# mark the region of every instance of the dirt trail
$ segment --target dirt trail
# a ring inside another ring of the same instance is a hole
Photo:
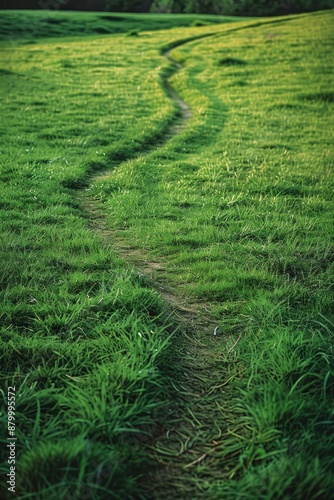
[[[113,229],[108,226],[105,215],[99,203],[84,192],[79,192],[79,199],[90,229],[97,232],[107,243],[112,245],[117,254],[133,266],[149,280],[150,284],[154,287],[173,310],[181,321],[186,319],[187,323],[196,324],[213,332],[216,324],[202,305],[189,300],[174,293],[169,283],[164,277],[167,262],[162,259],[150,260],[145,253],[145,249],[136,247],[128,243],[130,239],[125,239],[121,230]],[[168,141],[182,132],[186,126],[192,115],[190,107],[178,94],[169,82],[169,78],[184,67],[172,59],[170,55],[176,43],[173,48],[166,50],[163,54],[175,70],[169,76],[163,78],[163,85],[169,98],[174,101],[179,109],[179,113],[165,131],[162,137],[157,142],[159,147],[163,147]],[[111,173],[107,169],[95,173],[91,178],[92,182],[103,179]],[[180,41],[179,45],[186,43],[195,39],[189,39],[184,41]],[[156,144],[151,147],[156,150]],[[145,156],[151,153],[147,150]]]
[[[191,301],[185,296],[175,292],[175,285],[172,286],[166,277],[167,261],[162,258],[151,260],[143,248],[135,247],[124,235],[124,231],[114,229],[108,226],[106,216],[100,203],[88,195],[86,191],[80,191],[79,200],[91,230],[96,232],[115,252],[138,271],[165,301],[168,318],[176,328],[170,352],[170,365],[168,369],[178,387],[172,383],[175,390],[175,397],[170,403],[168,417],[162,426],[158,423],[149,430],[153,438],[142,444],[146,447],[155,464],[145,480],[144,488],[149,488],[148,499],[157,500],[163,497],[171,500],[178,497],[181,483],[188,481],[188,485],[193,485],[194,479],[193,474],[197,464],[204,463],[217,477],[222,473],[217,468],[217,462],[215,458],[215,447],[220,445],[220,438],[224,430],[217,427],[217,421],[221,420],[222,407],[216,405],[213,394],[228,383],[228,375],[222,373],[222,352],[215,349],[217,342],[228,340],[219,332],[216,320],[211,316],[206,304]],[[164,135],[152,147],[152,151],[164,146],[168,141],[183,131],[191,117],[191,110],[172,87],[168,79],[172,75],[164,78],[163,85],[167,94],[179,107],[178,115],[165,131]],[[171,48],[163,54],[173,66],[174,74],[183,68],[170,57]],[[96,173],[91,180],[96,181],[108,175],[108,171]],[[197,490],[190,486],[189,494],[183,497],[192,499]],[[178,45],[194,40],[193,38],[181,41]],[[230,412],[226,406],[225,416]],[[154,492],[150,488],[154,484]],[[145,155],[151,154],[146,151]]]

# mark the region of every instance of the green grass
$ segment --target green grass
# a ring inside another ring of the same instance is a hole
[[[1,114],[1,283],[2,297],[0,354],[4,403],[8,385],[16,385],[17,491],[20,498],[190,498],[264,499],[271,498],[331,498],[333,479],[333,348],[332,279],[333,153],[332,12],[226,25],[147,31],[130,24],[119,36],[61,38],[75,33],[77,19],[100,14],[58,14],[70,27],[45,33],[60,38],[15,45],[3,42],[0,77],[4,96]],[[178,325],[149,281],[117,256],[115,250],[121,241],[143,253],[143,258],[164,263],[163,278],[180,302],[199,306],[199,319]],[[166,46],[174,46],[171,56],[185,67],[171,77],[171,83],[192,109],[192,118],[179,135],[164,143],[166,131],[179,112],[164,90],[163,76],[173,71],[161,54]],[[112,230],[105,240],[91,226],[106,233],[105,222],[91,221],[86,211],[98,203]],[[6,434],[1,439],[1,472],[7,475]],[[216,342],[212,338],[208,316],[221,327]],[[110,169],[110,175],[91,181],[92,174]],[[4,428],[8,427],[5,408],[0,416]],[[132,29],[140,29],[140,36],[125,36]]]
[[[72,191],[85,185],[89,173],[129,155],[160,134],[173,113],[173,106],[165,97],[156,77],[162,57],[152,49],[140,66],[131,38],[122,38],[116,54],[112,38],[101,53],[100,41],[39,44],[22,47],[5,46],[2,59],[2,84],[7,93],[2,112],[1,152],[1,251],[2,273],[1,350],[2,384],[16,386],[17,396],[16,416],[18,445],[16,450],[18,459],[17,491],[20,497],[78,498],[87,487],[91,498],[102,498],[106,489],[114,491],[115,498],[132,496],[137,489],[137,478],[144,474],[150,463],[135,436],[139,433],[145,440],[162,404],[166,405],[164,367],[164,353],[171,330],[164,316],[164,307],[156,292],[147,288],[139,274],[117,258],[114,252],[89,231]],[[140,110],[130,137],[126,132],[132,123],[132,108]],[[5,439],[2,435],[1,457],[5,458]],[[6,428],[6,412],[2,412],[2,425]],[[4,461],[2,473],[8,468]]]
[[[170,80],[191,107],[193,116],[186,130],[160,150],[122,165],[108,178],[91,186],[92,194],[103,199],[111,226],[117,226],[155,259],[162,258],[168,262],[167,274],[175,290],[190,301],[201,302],[216,318],[221,328],[222,343],[210,348],[206,364],[225,360],[227,337],[230,350],[237,340],[234,386],[239,388],[240,395],[233,395],[233,403],[222,403],[225,394],[216,395],[216,402],[223,410],[215,414],[215,422],[224,422],[228,406],[237,412],[232,424],[221,423],[222,440],[216,439],[214,427],[198,448],[197,458],[206,452],[209,457],[207,465],[199,464],[194,474],[198,474],[196,487],[210,498],[234,497],[236,490],[241,498],[272,498],[279,493],[297,498],[330,496],[333,444],[328,434],[333,418],[330,401],[333,396],[332,305],[333,178],[331,173],[333,161],[332,136],[332,76],[328,64],[333,41],[331,37],[332,15],[318,14],[284,21],[231,28],[220,35],[188,43],[175,49],[171,56],[186,67]],[[221,385],[226,366],[212,369],[204,394]],[[197,412],[197,419],[206,421],[214,406],[209,397]],[[208,442],[220,443],[207,453]],[[186,479],[180,479],[178,488],[186,488]],[[275,467],[283,472],[274,475]],[[195,365],[194,355],[189,364]]]
[[[171,14],[155,14],[145,15],[141,14],[90,12],[68,12],[45,10],[29,11],[1,11],[0,28],[0,40],[11,40],[15,42],[34,42],[39,38],[61,37],[70,36],[118,34],[124,33],[131,34],[155,30],[169,29],[176,27],[194,27],[204,25],[215,25],[221,23],[241,21],[243,19],[231,16],[200,15],[192,14],[183,15]]]

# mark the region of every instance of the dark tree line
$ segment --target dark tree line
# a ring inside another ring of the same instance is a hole
[[[0,0],[0,9],[35,9],[58,10],[91,11],[104,11],[127,12],[149,12],[154,0]]]
[[[0,0],[0,8],[5,9],[32,9],[98,11],[131,12],[157,12],[190,13],[209,14],[259,16],[288,14],[313,11],[334,8],[334,0]]]

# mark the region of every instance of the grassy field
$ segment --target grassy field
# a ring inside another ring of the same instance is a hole
[[[33,42],[40,38],[71,36],[117,34],[124,33],[134,36],[142,31],[168,29],[175,27],[192,27],[239,21],[242,19],[231,16],[221,16],[189,14],[185,15],[169,14],[157,14],[147,15],[122,13],[84,12],[68,12],[47,10],[25,11],[2,11],[0,21],[0,40],[13,40],[20,42],[28,41]]]
[[[212,21],[200,16],[123,16],[120,22],[105,15],[52,13],[50,17],[64,21],[44,23],[27,37],[27,13],[9,13],[1,49],[0,75],[3,94],[0,135],[1,153],[1,329],[0,350],[3,406],[0,417],[4,430],[8,427],[7,386],[16,387],[16,490],[18,498],[213,499],[331,498],[334,479],[333,405],[334,389],[332,286],[333,274],[333,72],[331,67],[334,17],[330,12],[276,19],[253,20],[198,26]],[[191,110],[191,118],[173,135],[172,123],[180,119],[180,111],[166,90],[165,76]],[[1,474],[8,474],[7,431],[0,439]],[[83,18],[109,24],[112,35],[101,35],[91,20],[83,37]],[[183,67],[179,71],[162,55],[169,46],[175,46],[169,56]],[[6,482],[1,482],[1,496],[11,498]],[[211,336],[214,325],[220,326],[217,337]],[[148,277],[140,271],[146,267],[152,269]]]

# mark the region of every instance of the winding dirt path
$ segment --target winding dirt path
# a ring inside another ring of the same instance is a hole
[[[204,306],[193,301],[189,303],[188,299],[175,294],[163,275],[166,268],[167,262],[162,259],[150,260],[145,254],[145,250],[130,244],[128,239],[124,238],[123,231],[110,228],[107,223],[106,217],[99,203],[85,192],[79,192],[79,200],[90,229],[98,233],[107,243],[112,245],[117,254],[134,267],[148,279],[150,283],[159,293],[176,314],[179,320],[186,320],[187,325],[191,322],[192,328],[207,327],[214,334],[216,322],[210,317]],[[170,78],[184,67],[172,59],[171,52],[176,47],[195,40],[214,35],[216,33],[211,33],[174,42],[173,47],[166,50],[163,55],[170,63],[173,70],[170,75],[163,78],[163,86],[168,97],[178,105],[179,113],[166,129],[163,136],[159,138],[149,151],[145,151],[145,156],[149,155],[151,151],[156,150],[157,145],[161,148],[170,140],[181,133],[186,127],[192,115],[189,105],[182,99],[169,82]],[[104,169],[92,175],[91,182],[99,181],[109,175],[110,171]],[[137,156],[142,155],[142,151],[138,151]]]
[[[175,331],[171,348],[171,365],[168,369],[176,383],[175,390],[175,398],[171,401],[168,416],[162,427],[159,422],[149,430],[154,437],[143,444],[154,459],[156,466],[146,478],[144,487],[149,487],[149,498],[157,500],[161,498],[177,499],[180,482],[188,478],[190,485],[194,481],[193,472],[197,464],[205,462],[209,469],[220,474],[214,452],[223,431],[217,429],[217,422],[221,417],[221,407],[217,407],[212,394],[219,388],[226,385],[228,381],[221,384],[221,379],[226,380],[221,372],[221,352],[215,350],[216,342],[225,340],[219,333],[216,321],[211,315],[205,304],[191,301],[185,296],[177,293],[166,277],[167,261],[162,258],[152,261],[145,253],[145,249],[137,247],[123,236],[124,232],[108,226],[106,216],[100,203],[88,195],[86,190],[79,193],[80,204],[91,230],[95,232],[122,258],[144,276],[152,288],[156,289],[166,304],[166,314]],[[178,115],[152,147],[151,151],[161,148],[170,140],[181,133],[192,116],[190,108],[180,97],[169,82],[169,78],[184,67],[172,59],[170,55],[173,48],[203,36],[177,42],[163,54],[175,70],[163,80],[163,86],[169,98],[175,102],[179,109]],[[91,178],[93,182],[105,177],[109,171],[95,173]],[[174,373],[173,358],[179,370]],[[220,385],[215,385],[217,380],[217,368],[219,372],[218,378]],[[151,482],[154,487],[154,492],[150,489]],[[203,396],[207,401],[203,407]],[[149,155],[150,151],[146,151],[144,155]],[[139,150],[138,156],[144,154]]]

